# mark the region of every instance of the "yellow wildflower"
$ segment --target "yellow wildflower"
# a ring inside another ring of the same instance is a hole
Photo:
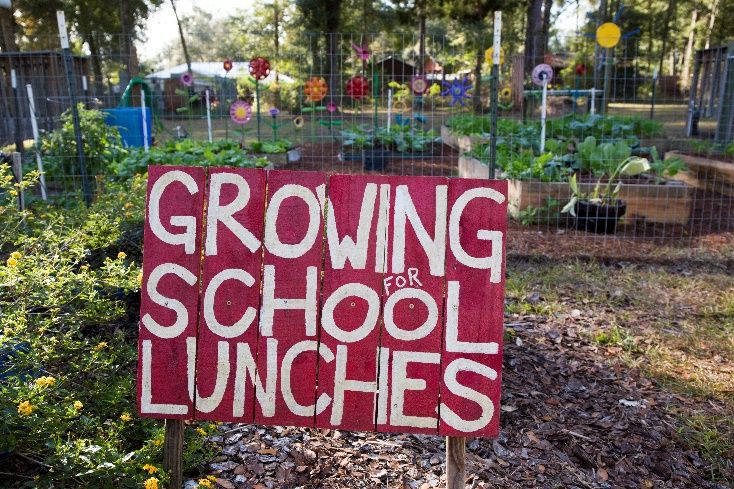
[[[199,427],[197,427],[195,431],[200,435],[204,436],[208,434],[207,433],[203,428]]]
[[[22,401],[22,402],[18,404],[18,409],[17,407],[18,413],[22,416],[29,416],[33,411],[35,409],[33,405],[28,401]]]
[[[124,422],[128,422],[132,420],[132,418],[129,413],[124,413],[120,415],[120,419]]]
[[[144,488],[147,489],[159,489],[158,480],[157,478],[153,477],[147,479],[144,483]]]
[[[153,440],[153,445],[156,446],[161,446],[163,443],[163,439],[159,437]]]
[[[52,386],[56,383],[56,379],[54,377],[48,376],[44,376],[37,378],[35,381],[35,386],[43,388],[47,387]]]
[[[6,263],[8,267],[15,267],[19,264],[18,263],[17,259],[11,257],[7,259]]]
[[[133,204],[130,202],[128,202],[124,204],[124,208],[127,209],[129,209],[133,207]]]
[[[21,257],[22,259],[22,254],[20,252],[16,251],[15,251],[11,253],[10,256],[11,257],[17,260],[19,260]]]
[[[122,251],[120,251],[117,256],[118,259],[124,259],[126,257],[126,253]]]
[[[89,269],[89,265],[87,264],[85,264],[80,267],[81,272],[82,271],[88,271]]]
[[[158,468],[150,464],[146,464],[141,468],[145,471],[150,475],[158,471]]]
[[[82,402],[78,400],[76,400],[73,405],[74,409],[78,410],[77,411],[82,409],[84,406]]]
[[[216,482],[216,477],[212,475],[208,475],[206,478],[213,482]]]
[[[108,346],[107,342],[102,341],[96,345],[94,349],[97,351],[99,351],[107,347]]]
[[[428,91],[430,96],[435,96],[441,93],[441,86],[438,84],[432,84]]]
[[[212,488],[213,486],[212,482],[208,479],[199,479],[198,481],[198,485],[201,487],[208,488]]]
[[[143,278],[143,273],[144,272],[140,271],[137,276],[137,280],[139,284],[142,284]]]

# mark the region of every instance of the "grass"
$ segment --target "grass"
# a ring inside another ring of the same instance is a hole
[[[721,480],[734,471],[734,326],[734,284],[730,272],[717,266],[680,262],[668,265],[626,264],[618,263],[607,265],[591,261],[547,262],[512,262],[508,263],[507,298],[507,313],[545,315],[551,321],[578,308],[582,335],[606,350],[606,354],[641,372],[661,388],[690,400],[672,409],[679,421],[678,432],[682,441],[712,465],[711,478]]]

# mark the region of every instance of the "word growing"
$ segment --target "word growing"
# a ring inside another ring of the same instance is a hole
[[[365,430],[492,436],[498,431],[504,284],[504,251],[506,227],[506,186],[505,182],[424,177],[384,177],[244,169],[155,166],[149,169],[138,373],[138,405],[141,416],[200,419]]]

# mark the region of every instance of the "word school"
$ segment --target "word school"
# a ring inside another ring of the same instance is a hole
[[[151,166],[149,172],[145,233],[138,376],[138,410],[142,417],[200,419],[265,424],[449,435],[496,436],[499,427],[507,193],[506,182],[425,177],[392,177],[249,169]]]

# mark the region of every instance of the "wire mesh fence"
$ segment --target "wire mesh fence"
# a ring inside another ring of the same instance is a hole
[[[490,164],[495,164],[497,177],[509,180],[509,206],[512,222],[508,245],[509,253],[550,254],[684,255],[704,251],[730,257],[734,252],[734,147],[730,143],[734,111],[734,76],[728,47],[713,48],[670,59],[652,59],[639,36],[625,34],[614,48],[602,48],[592,36],[554,36],[548,48],[534,49],[534,55],[519,54],[528,44],[522,39],[505,39],[501,55],[496,162],[490,162],[490,35],[460,42],[445,37],[405,35],[324,33],[304,35],[285,52],[253,53],[250,59],[196,61],[143,72],[125,69],[127,57],[76,55],[67,73],[58,52],[0,53],[0,142],[8,152],[21,149],[26,173],[42,163],[47,195],[57,201],[80,198],[85,177],[92,192],[101,192],[107,179],[123,180],[153,164],[213,164],[331,172],[488,178]],[[87,175],[80,170],[71,113],[70,83],[78,98]],[[547,64],[547,80],[533,80],[533,67]],[[40,132],[39,152],[34,150],[32,112]],[[27,200],[42,198],[39,188]]]

